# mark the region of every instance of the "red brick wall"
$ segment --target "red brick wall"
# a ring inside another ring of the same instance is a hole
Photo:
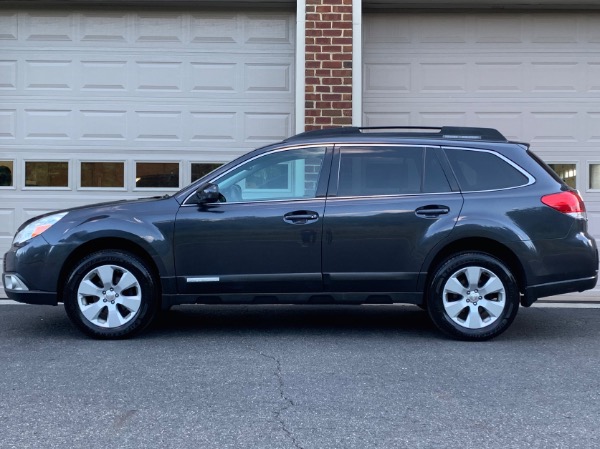
[[[305,123],[306,131],[310,130],[352,124],[352,0],[306,0],[306,58],[305,86],[306,103]]]

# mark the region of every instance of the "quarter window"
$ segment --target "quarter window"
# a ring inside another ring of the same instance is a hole
[[[219,178],[216,182],[225,202],[284,200],[311,198],[315,195],[325,153],[325,147],[318,147],[279,151],[265,155],[247,162],[241,166]]]
[[[484,151],[456,149],[446,149],[446,153],[457,178],[460,186],[463,191],[478,191],[495,190],[516,187],[528,184],[528,178],[521,172],[504,160],[493,153]]]

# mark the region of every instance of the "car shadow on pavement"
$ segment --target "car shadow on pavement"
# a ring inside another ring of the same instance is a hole
[[[165,313],[151,329],[139,337],[146,338],[166,338],[187,335],[222,335],[243,333],[298,336],[351,334],[356,335],[386,335],[408,339],[449,340],[446,336],[435,328],[426,311],[411,305],[353,306],[288,306],[284,305],[218,306],[205,306],[194,305],[176,307]],[[557,309],[535,308],[521,308],[514,322],[509,330],[492,341],[530,342],[536,339],[547,341],[587,338],[600,338],[600,309],[585,309],[565,308]]]
[[[224,337],[243,334],[255,335],[307,337],[328,335],[332,336],[349,335],[362,337],[367,336],[381,336],[408,339],[447,340],[448,338],[434,327],[426,312],[415,306],[408,305],[352,306],[321,305],[315,306],[265,305],[235,306],[209,305],[187,305],[175,307],[161,315],[155,324],[133,339],[174,339],[193,336]],[[600,339],[600,309],[583,309],[567,308],[553,309],[533,307],[529,309],[521,308],[511,328],[493,341],[523,342],[565,340]],[[69,321],[62,307],[32,306],[15,306],[4,306],[0,318],[0,338],[6,341],[13,339],[32,341],[47,338],[71,340],[86,339]]]
[[[296,335],[355,333],[380,333],[401,334],[406,337],[441,336],[429,319],[427,312],[415,306],[329,306],[323,305],[313,306],[269,305],[201,306],[195,305],[175,307],[164,313],[146,336],[161,336],[200,333],[222,334],[243,332]]]

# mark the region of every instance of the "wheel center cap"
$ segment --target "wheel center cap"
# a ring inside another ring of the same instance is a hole
[[[467,296],[467,302],[477,302],[479,299],[479,294],[475,292],[470,292]]]
[[[115,300],[116,296],[116,293],[113,291],[107,291],[105,295],[105,297],[108,301],[112,301]]]

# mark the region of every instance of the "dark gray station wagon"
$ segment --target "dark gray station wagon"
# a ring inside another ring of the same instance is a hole
[[[146,327],[162,311],[179,304],[367,304],[412,303],[426,309],[435,325],[452,337],[479,341],[497,336],[509,327],[520,306],[529,306],[540,297],[590,289],[597,283],[598,258],[595,240],[588,234],[585,207],[579,195],[561,180],[522,143],[509,142],[494,129],[445,127],[441,128],[345,128],[307,132],[247,154],[213,172],[172,196],[89,206],[37,217],[21,226],[5,259],[3,281],[8,297],[21,302],[54,305],[63,301],[69,318],[86,334],[99,338],[120,338],[130,336]]]

